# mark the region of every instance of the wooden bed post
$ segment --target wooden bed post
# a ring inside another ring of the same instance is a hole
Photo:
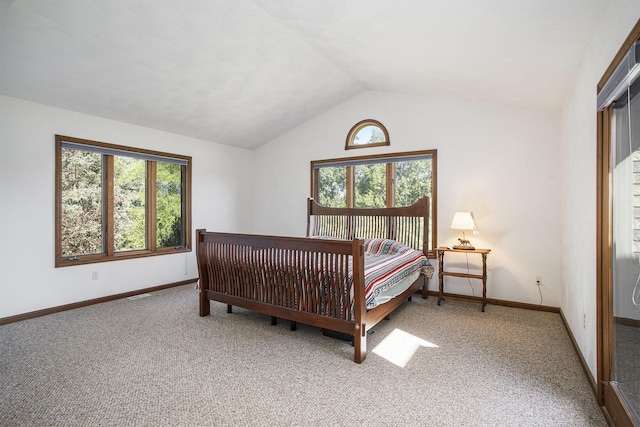
[[[199,313],[200,317],[202,317],[210,315],[210,300],[207,299],[205,290],[203,289],[201,284],[200,291],[200,307]]]
[[[357,286],[354,290],[354,362],[361,363],[366,357],[367,346],[366,345],[366,324],[362,322],[366,315],[365,294],[365,290],[364,286]],[[353,284],[361,283],[364,284],[364,241],[361,239],[354,239],[352,253],[353,258],[352,262],[353,268]]]
[[[308,198],[307,201],[307,229],[306,236],[309,237],[311,233],[311,226],[312,206],[314,199],[312,198]]]
[[[427,299],[428,297],[428,279],[427,279],[426,275],[423,274],[422,277],[423,282],[422,291],[422,299]]]
[[[200,259],[201,257],[205,257],[204,251],[202,245],[204,245],[203,241],[204,237],[203,236],[206,232],[205,228],[196,230],[197,259],[199,274],[199,315],[202,317],[210,315],[210,300],[207,298],[206,291],[209,287],[209,279],[206,270],[206,259]]]
[[[366,357],[366,340],[367,338],[366,325],[357,323],[354,333],[354,362],[358,363],[362,363]]]

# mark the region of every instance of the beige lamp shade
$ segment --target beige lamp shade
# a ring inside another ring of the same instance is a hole
[[[477,230],[474,218],[472,212],[456,212],[450,227],[451,229],[460,230]]]

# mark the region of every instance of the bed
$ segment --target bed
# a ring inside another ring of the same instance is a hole
[[[273,322],[278,318],[292,321],[292,330],[297,322],[318,327],[324,330],[353,337],[354,361],[359,364],[365,359],[367,332],[414,294],[419,293],[426,299],[428,284],[434,270],[428,260],[428,247],[429,201],[425,196],[409,207],[371,209],[324,207],[309,198],[307,213],[307,238],[302,238],[210,232],[200,229],[196,231],[196,251],[199,274],[199,315],[204,316],[210,315],[210,300],[225,303],[230,314],[234,305],[271,316]],[[391,257],[400,254],[402,267],[392,263]]]

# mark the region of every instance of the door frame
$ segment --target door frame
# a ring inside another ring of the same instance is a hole
[[[597,113],[597,154],[596,237],[597,242],[596,246],[597,316],[597,371],[596,394],[598,401],[610,418],[615,426],[632,426],[636,425],[632,414],[622,398],[615,385],[611,383],[611,370],[613,339],[612,305],[613,299],[611,259],[612,239],[612,209],[611,178],[612,174],[611,165],[611,111],[609,107],[602,111]],[[601,90],[613,72],[636,40],[640,40],[640,19],[638,21],[598,83],[597,92]]]

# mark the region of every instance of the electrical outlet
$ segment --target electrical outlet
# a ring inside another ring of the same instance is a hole
[[[92,280],[97,280],[99,279],[99,275],[98,271],[92,271]]]
[[[583,313],[583,329],[586,329],[586,313]]]
[[[536,286],[541,286],[542,282],[542,276],[536,276]]]

